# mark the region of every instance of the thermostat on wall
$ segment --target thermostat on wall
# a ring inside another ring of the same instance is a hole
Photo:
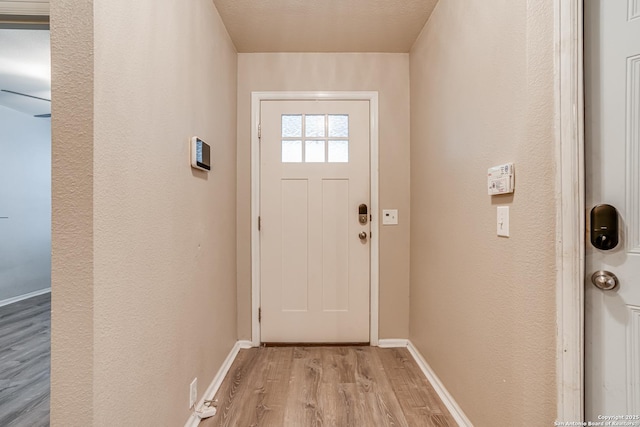
[[[493,167],[488,169],[488,195],[494,195],[514,193],[514,167],[513,163],[508,163],[502,165]]]
[[[199,138],[195,136],[191,138],[191,167],[207,171],[211,171],[210,149],[209,145]]]

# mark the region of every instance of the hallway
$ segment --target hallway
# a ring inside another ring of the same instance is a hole
[[[571,299],[560,292],[572,269],[563,262],[569,241],[558,241],[566,206],[560,197],[560,160],[557,106],[566,98],[558,92],[558,17],[564,17],[564,1],[492,2],[410,1],[419,10],[405,15],[415,23],[399,50],[381,44],[352,46],[342,42],[359,34],[366,42],[392,38],[383,25],[368,29],[367,13],[378,14],[383,23],[409,29],[386,1],[345,10],[324,2],[142,1],[115,0],[108,2],[51,2],[53,107],[52,119],[52,426],[67,426],[88,418],[96,425],[146,426],[160,419],[173,426],[191,422],[189,402],[211,397],[210,385],[239,349],[260,343],[259,327],[263,297],[253,285],[262,279],[253,255],[261,253],[261,235],[271,232],[253,188],[258,184],[260,110],[252,105],[253,95],[266,92],[311,93],[316,100],[331,92],[376,92],[378,96],[377,149],[368,156],[380,160],[371,190],[370,238],[380,245],[371,254],[372,270],[379,272],[379,287],[371,286],[370,343],[406,342],[424,359],[441,384],[431,381],[460,425],[552,425],[555,420],[579,418],[558,393],[572,371],[563,362],[575,353],[563,343],[560,303]],[[487,169],[511,162],[517,171],[515,193],[496,196],[487,195]],[[189,157],[190,141],[195,136],[211,145],[211,172],[192,169]],[[510,237],[496,235],[497,207],[509,208]],[[233,29],[259,29],[257,42],[270,41],[269,47],[251,48]],[[234,25],[249,14],[274,25]],[[265,394],[250,388],[242,392],[259,407]],[[398,225],[383,224],[383,210],[397,211]],[[305,40],[322,43],[287,49],[283,42]],[[395,394],[385,407],[396,408],[407,400]],[[344,382],[342,401],[360,385]],[[332,30],[332,23],[341,24],[348,35]],[[323,425],[340,422],[323,413]],[[324,22],[312,7],[325,7]],[[360,244],[359,233],[348,233],[354,244]],[[322,31],[313,31],[307,22],[319,23]],[[249,399],[234,404],[247,411]],[[373,416],[373,408],[352,415]],[[356,204],[349,218],[358,222]],[[336,374],[322,362],[322,373]]]
[[[215,416],[201,422],[200,427],[253,425],[270,426],[412,426],[454,427],[456,423],[409,353],[406,348],[358,347],[264,347],[241,350],[215,398],[218,412]]]

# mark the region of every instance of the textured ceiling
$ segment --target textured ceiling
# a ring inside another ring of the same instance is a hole
[[[255,52],[408,52],[422,29],[438,0],[213,0],[238,51],[242,53]]]

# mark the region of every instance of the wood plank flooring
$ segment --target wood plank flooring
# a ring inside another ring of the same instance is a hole
[[[49,293],[12,304],[0,308],[0,427],[34,427],[49,426],[50,352],[50,322],[51,302]]]
[[[457,425],[411,356],[406,348],[383,349],[375,347],[265,347],[242,350],[239,354],[216,395],[218,412],[214,417],[201,421],[200,427],[234,426],[291,427],[321,426],[353,427],[401,426],[452,427]]]

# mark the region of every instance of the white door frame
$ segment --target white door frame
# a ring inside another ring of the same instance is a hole
[[[557,233],[556,246],[557,284],[557,417],[558,421],[582,421],[584,417],[584,258],[585,249],[584,232],[585,228],[584,213],[585,172],[584,167],[584,98],[583,75],[583,0],[554,0],[555,31],[555,60],[556,174]]]
[[[260,145],[259,136],[260,110],[261,100],[365,100],[370,102],[370,184],[372,220],[370,224],[372,235],[370,242],[370,345],[378,346],[379,300],[379,191],[378,180],[379,173],[378,128],[378,92],[373,92],[353,91],[355,92],[252,92],[251,113],[251,194],[251,215],[252,223],[251,227],[252,277],[252,346],[260,346],[260,323],[258,317],[261,287],[260,278],[260,236],[258,228],[258,220],[260,209]]]

